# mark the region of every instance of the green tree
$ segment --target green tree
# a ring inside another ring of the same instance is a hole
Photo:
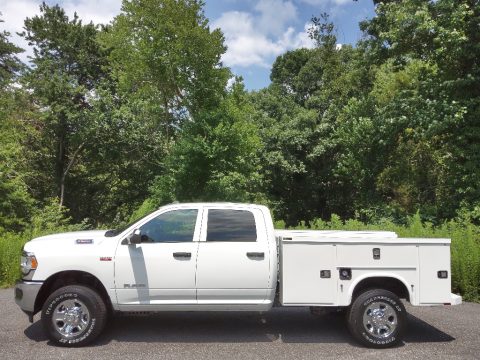
[[[314,19],[310,34],[317,46],[311,50],[301,49],[289,52],[277,58],[273,66],[271,75],[272,83],[268,89],[260,91],[252,96],[256,108],[266,153],[261,156],[267,186],[266,191],[278,217],[287,221],[289,225],[295,224],[302,220],[309,221],[316,217],[329,217],[332,212],[345,216],[352,215],[350,190],[343,180],[336,178],[334,170],[337,165],[340,144],[335,132],[339,125],[338,116],[349,99],[363,93],[371,83],[371,76],[364,66],[362,54],[348,45],[337,49],[333,24],[328,22],[328,16],[324,15]]]
[[[119,90],[127,94],[131,100],[139,104],[139,115],[162,129],[164,136],[163,142],[168,146],[177,129],[181,128],[183,123],[198,112],[214,108],[220,102],[229,74],[228,70],[221,66],[220,57],[225,51],[223,35],[218,29],[211,31],[203,12],[204,1],[190,0],[135,0],[122,2],[122,13],[114,19],[113,24],[101,37],[102,42],[106,48],[111,48],[110,59],[113,69],[113,74],[119,85]]]
[[[480,133],[478,124],[480,91],[479,41],[480,5],[475,1],[420,1],[411,0],[399,2],[379,2],[376,7],[376,16],[361,25],[368,37],[360,44],[373,64],[390,67],[382,81],[395,87],[384,88],[372,96],[386,99],[377,110],[378,116],[399,125],[392,129],[395,135],[389,139],[413,141],[401,133],[408,128],[413,129],[417,144],[422,147],[426,144],[437,160],[436,164],[426,165],[444,169],[435,176],[435,185],[415,183],[418,188],[435,188],[437,193],[427,202],[437,208],[436,214],[439,218],[453,217],[461,205],[472,207],[479,202],[480,194],[480,161],[478,147]],[[425,69],[413,76],[411,70],[416,67]],[[405,187],[409,181],[410,175],[405,173]],[[414,203],[418,206],[425,202],[417,199]],[[406,143],[399,141],[397,146],[404,147]]]
[[[305,80],[298,76],[300,72],[306,64],[313,56],[313,51],[308,49],[301,48],[295,50],[289,51],[282,55],[278,56],[272,66],[270,78],[273,83],[279,86],[284,94],[293,94],[297,102],[301,103],[306,100],[309,93],[301,90],[305,90],[305,84],[301,82]]]
[[[232,201],[243,202],[264,201],[260,191],[261,180],[258,155],[261,151],[261,143],[257,134],[258,130],[250,115],[253,110],[248,102],[240,79],[238,79],[228,92],[225,98],[216,109],[200,112],[193,121],[184,126],[182,133],[167,161],[168,171],[166,175],[158,179],[152,189],[154,202],[159,205],[164,201],[178,200],[183,201]]]
[[[10,34],[4,30],[0,34],[0,158],[0,232],[6,231],[21,230],[24,226],[32,210],[33,200],[26,181],[28,176],[28,165],[25,144],[27,127],[23,124],[30,108],[27,95],[21,89],[14,85],[18,80],[19,71],[24,67],[17,55],[24,51],[9,41]]]
[[[285,93],[274,84],[267,88],[250,95],[255,109],[253,114],[255,121],[258,125],[263,148],[260,154],[261,164],[261,172],[263,179],[263,189],[276,218],[285,220],[288,226],[296,224],[301,220],[307,220],[312,217],[317,199],[315,189],[319,184],[310,171],[312,166],[309,156],[314,145],[316,121],[316,112],[305,108],[295,103],[294,97]]]
[[[123,189],[120,203],[111,196],[107,204],[116,208],[123,207],[123,216],[129,212],[126,201],[135,206],[146,197],[151,184],[153,194],[140,209],[151,208],[145,204],[158,204],[177,199],[221,198],[220,191],[241,191],[239,186],[220,184],[235,176],[230,167],[222,168],[212,153],[203,153],[212,139],[203,139],[200,134],[208,134],[212,138],[221,137],[222,130],[226,132],[219,141],[226,143],[227,134],[232,135],[231,151],[244,151],[235,147],[243,144],[234,144],[235,130],[244,134],[246,143],[255,139],[255,133],[244,128],[241,111],[228,99],[233,96],[226,93],[226,86],[230,71],[222,66],[220,58],[225,51],[224,38],[220,30],[211,30],[203,12],[204,3],[200,1],[147,0],[123,1],[121,14],[114,19],[112,26],[106,27],[99,37],[102,46],[110,53],[109,58],[113,83],[105,88],[102,96],[97,103],[98,116],[105,119],[107,134],[112,126],[119,131],[122,127],[123,139],[112,138],[101,140],[114,146],[120,142],[131,150],[116,161],[121,171],[115,171],[118,179],[125,179],[114,187]],[[199,160],[203,158],[206,169],[200,169]],[[225,195],[231,198],[238,196],[230,193]],[[105,155],[115,155],[106,150]],[[124,174],[132,174],[127,179]]]
[[[265,183],[276,184],[267,189],[268,197],[281,204],[280,208],[289,210],[289,222],[308,221],[314,216],[328,218],[332,212],[348,217],[358,214],[376,214],[403,219],[418,209],[430,219],[452,218],[462,205],[473,209],[479,201],[479,159],[478,143],[479,79],[478,46],[479,2],[446,0],[434,1],[409,0],[405,1],[375,1],[376,16],[360,24],[366,35],[354,48],[348,46],[336,47],[335,28],[325,15],[313,19],[310,34],[316,45],[315,49],[288,52],[277,59],[272,69],[272,84],[268,90],[255,93],[253,100],[260,115],[261,132],[267,153],[261,158],[270,160],[273,153],[300,165],[301,172],[295,173],[296,189],[301,199],[299,206],[293,206],[295,199],[288,199],[293,186],[288,185],[288,176],[274,181],[276,170],[268,160],[263,163],[263,170],[268,172]],[[278,140],[291,131],[294,120],[305,108],[316,113],[309,124],[296,130],[295,137],[283,142]],[[300,143],[301,151],[291,152],[288,145]],[[276,103],[288,104],[289,116],[284,116],[286,110]],[[289,174],[287,168],[282,168],[283,174]]]
[[[106,63],[106,56],[96,41],[97,27],[92,23],[84,25],[75,13],[71,20],[58,5],[49,6],[44,3],[40,6],[41,15],[25,19],[25,38],[33,45],[34,55],[32,62],[33,66],[29,68],[24,78],[24,85],[33,91],[33,95],[41,108],[41,143],[36,145],[48,150],[38,157],[37,171],[44,174],[41,178],[44,185],[43,197],[59,196],[61,207],[65,202],[69,207],[76,201],[75,188],[68,180],[85,149],[92,145],[91,136],[95,131],[91,108],[92,99],[95,95],[96,84],[105,77],[103,68]]]
[[[14,80],[18,74],[18,72],[22,69],[23,65],[17,56],[20,53],[25,51],[9,41],[10,33],[4,30],[0,32],[0,87],[3,91],[4,89],[11,84],[12,80]],[[4,22],[1,18],[0,20],[0,24]],[[1,17],[1,11],[0,14]]]

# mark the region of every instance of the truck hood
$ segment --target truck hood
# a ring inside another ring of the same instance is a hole
[[[54,242],[60,244],[87,244],[93,244],[97,243],[106,238],[105,234],[107,230],[95,230],[91,231],[81,231],[61,233],[53,234],[35,238],[28,242],[33,245],[36,245],[41,242],[44,243],[50,243]]]
[[[45,280],[54,273],[61,271],[73,270],[84,271],[90,273],[95,273],[100,259],[105,257],[109,263],[114,255],[115,250],[118,243],[118,237],[105,237],[106,230],[97,230],[95,231],[84,231],[61,233],[53,234],[35,238],[25,244],[23,250],[29,253],[33,253],[37,259],[39,265],[33,276],[32,280]],[[113,267],[108,269],[113,275]]]
[[[96,246],[102,244],[107,239],[113,239],[113,237],[106,237],[105,234],[108,230],[96,230],[92,231],[83,231],[60,233],[53,234],[35,238],[31,240],[24,245],[24,250],[28,252],[32,252],[36,253],[40,252],[44,252],[48,253],[54,251],[60,250],[69,252],[71,251],[75,252],[79,251],[82,252],[85,250],[90,251],[92,245]]]

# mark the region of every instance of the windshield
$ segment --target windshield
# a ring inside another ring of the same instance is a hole
[[[145,218],[151,214],[149,214],[144,216],[139,217],[135,220],[123,225],[121,225],[118,227],[114,229],[107,230],[104,236],[109,237],[117,236],[118,235],[140,220]]]

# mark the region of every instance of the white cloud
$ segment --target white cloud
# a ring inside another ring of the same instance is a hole
[[[218,20],[213,23],[214,28],[220,27],[225,35],[228,48],[222,59],[225,64],[229,66],[248,66],[253,65],[268,66],[264,58],[271,56],[281,52],[281,46],[271,41],[264,35],[257,32],[254,26],[254,21],[253,17],[250,13],[234,11],[224,13]]]
[[[297,19],[297,9],[291,1],[275,0],[261,0],[255,5],[254,9],[260,13],[258,20],[258,26],[262,31],[262,33],[269,34],[278,35],[282,34],[285,29],[285,25]]]
[[[290,45],[289,47],[292,48],[307,48],[311,49],[315,46],[314,41],[309,37],[308,30],[312,24],[308,22],[304,24],[304,29],[302,32],[296,33],[293,37],[293,41]]]
[[[4,23],[0,23],[1,30],[5,29],[11,33],[10,41],[27,51],[18,56],[22,61],[27,62],[27,57],[33,53],[32,49],[28,45],[27,41],[15,33],[22,32],[25,18],[33,16],[40,13],[39,7],[43,0],[2,0],[2,5],[0,9]],[[64,8],[70,19],[76,11],[80,18],[85,23],[92,21],[95,23],[107,23],[111,21],[115,15],[120,12],[121,0],[67,0],[58,2]]]
[[[222,14],[221,17],[212,23],[212,28],[220,28],[225,36],[228,49],[222,58],[225,65],[230,66],[235,66],[246,67],[254,65],[269,68],[275,57],[283,53],[288,50],[301,47],[305,47],[309,48],[313,47],[313,43],[308,37],[307,30],[307,23],[303,32],[296,32],[292,26],[287,26],[288,23],[296,17],[296,11],[293,11],[294,16],[280,16],[278,21],[281,25],[274,31],[271,29],[265,29],[262,21],[266,19],[263,11],[256,15],[248,12],[230,11]],[[267,1],[261,6],[267,6]]]
[[[63,0],[61,5],[69,16],[72,16],[75,11],[83,21],[85,24],[91,21],[96,24],[105,24],[110,22],[116,15],[120,13],[121,4],[121,0]]]

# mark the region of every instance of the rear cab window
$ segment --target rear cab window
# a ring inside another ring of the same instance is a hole
[[[221,209],[209,209],[208,213],[206,242],[257,242],[257,229],[254,215],[251,211],[247,210]]]

